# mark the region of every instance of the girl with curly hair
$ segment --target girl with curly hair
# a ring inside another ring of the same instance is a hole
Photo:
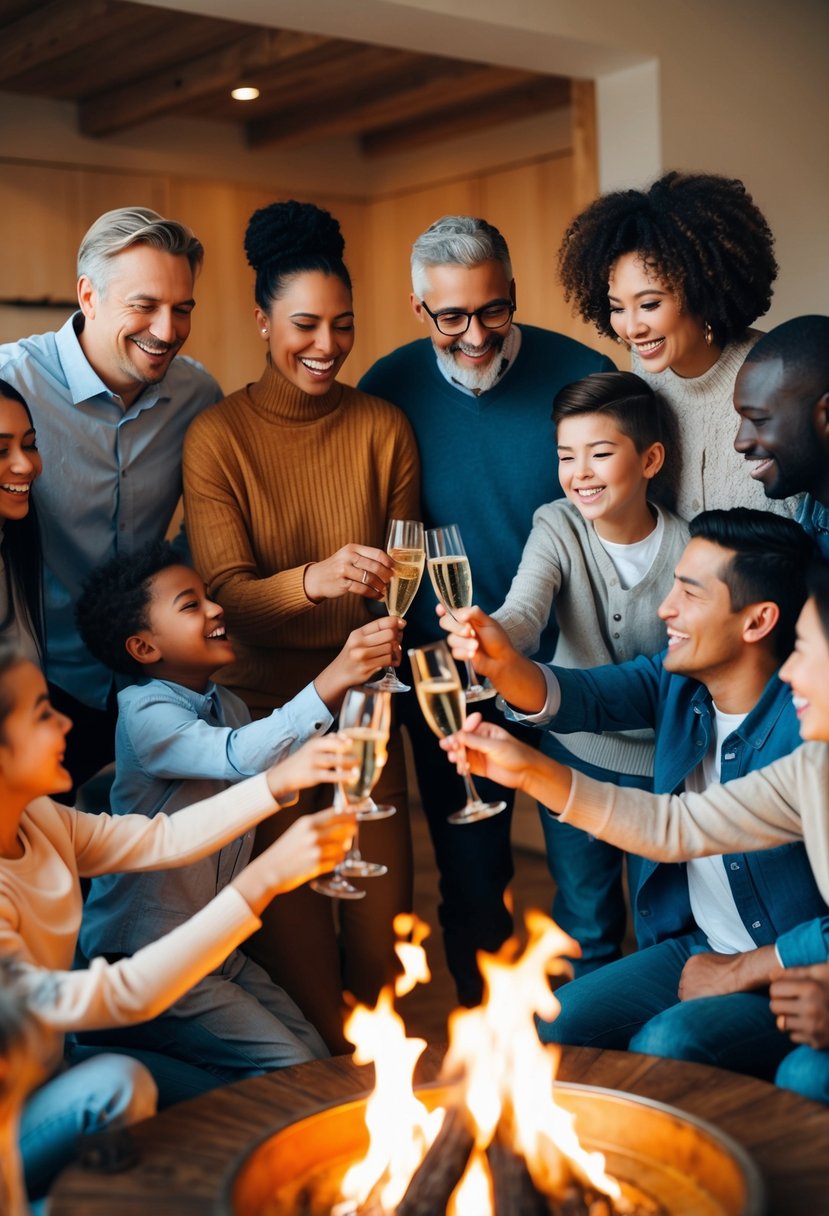
[[[566,298],[603,335],[614,337],[631,350],[633,370],[659,392],[668,407],[670,429],[662,491],[681,516],[688,519],[703,510],[741,505],[774,510],[761,489],[747,474],[743,458],[732,448],[737,425],[731,397],[737,372],[760,333],[748,327],[768,310],[777,270],[770,227],[741,182],[716,175],[669,172],[647,189],[613,192],[595,200],[569,226],[559,251],[559,271]]]
[[[184,454],[185,514],[193,556],[212,597],[223,606],[238,659],[216,677],[242,697],[257,718],[292,698],[334,657],[351,631],[374,620],[393,566],[383,547],[389,518],[419,519],[419,461],[409,422],[396,407],[341,383],[337,377],[355,342],[351,279],[343,260],[344,242],[337,219],[310,203],[276,202],[253,214],[244,237],[247,258],[256,273],[254,318],[267,352],[263,376],[205,412],[188,431]],[[308,890],[291,897],[277,913],[270,909],[249,952],[292,997],[334,1051],[351,1050],[342,1032],[343,989],[372,1004],[395,970],[393,917],[412,906],[412,865],[402,741],[393,729],[377,796],[397,807],[396,816],[362,825],[361,839],[366,855],[388,865],[388,874],[364,882],[365,898],[333,903]],[[303,798],[288,818],[308,811],[314,797]],[[257,848],[267,843],[270,830],[257,834]],[[402,627],[395,618],[386,618],[384,626]]]

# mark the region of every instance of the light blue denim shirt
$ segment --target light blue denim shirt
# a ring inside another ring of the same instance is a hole
[[[264,770],[312,736],[326,731],[334,720],[312,684],[266,718],[253,722],[243,701],[227,690],[210,682],[203,695],[171,682],[153,680],[127,687],[118,694],[119,714],[116,735],[116,777],[111,796],[112,813],[168,814],[222,791],[228,786]],[[103,954],[130,954],[188,919],[228,884],[250,859],[254,832],[250,832],[210,856],[182,868],[139,874],[111,874],[93,879],[84,910],[79,946],[88,959]]]
[[[112,684],[112,674],[89,654],[76,631],[73,608],[85,578],[100,562],[164,536],[181,495],[181,449],[188,424],[202,409],[223,396],[217,383],[198,363],[177,355],[161,383],[147,386],[128,410],[106,386],[84,356],[78,337],[84,318],[77,312],[61,329],[0,346],[0,377],[13,384],[28,402],[35,423],[44,469],[33,491],[43,539],[48,678],[82,702],[103,710]]]

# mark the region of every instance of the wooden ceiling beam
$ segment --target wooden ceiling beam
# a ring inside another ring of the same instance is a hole
[[[468,105],[459,105],[448,112],[444,109],[436,110],[406,122],[367,132],[360,139],[361,148],[367,156],[374,157],[395,154],[504,123],[519,120],[534,114],[570,105],[570,81],[559,77],[540,77],[519,87],[493,94]]]
[[[87,44],[95,36],[92,32],[102,20],[115,19],[117,6],[110,0],[53,0],[41,7],[30,10],[3,28],[0,40],[0,81],[21,75]]]
[[[432,112],[456,105],[465,107],[494,92],[503,92],[528,83],[528,74],[523,71],[425,57],[402,70],[399,64],[393,74],[370,80],[361,79],[335,107],[328,98],[319,98],[312,104],[284,108],[247,124],[248,145],[255,147],[270,144],[290,146],[339,135],[361,133],[376,128],[395,126],[416,118],[425,110]]]
[[[89,98],[79,104],[79,126],[83,134],[100,137],[111,134],[172,111],[183,105],[228,90],[235,85],[277,65],[318,50],[331,40],[320,35],[261,29],[222,48]]]

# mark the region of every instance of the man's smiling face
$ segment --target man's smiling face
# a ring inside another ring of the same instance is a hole
[[[817,429],[817,402],[813,400],[814,394],[797,376],[786,376],[783,360],[779,356],[745,363],[738,374],[734,391],[734,407],[741,421],[734,443],[735,449],[753,464],[749,475],[761,483],[768,498],[779,500],[805,491],[818,495],[829,474],[829,457]]]

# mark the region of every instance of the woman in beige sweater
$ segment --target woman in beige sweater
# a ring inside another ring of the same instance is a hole
[[[153,1078],[134,1060],[116,1055],[99,1056],[59,1074],[63,1033],[128,1025],[156,1016],[217,965],[259,927],[262,910],[275,895],[324,871],[341,858],[351,829],[348,815],[306,817],[250,864],[205,907],[166,936],[111,964],[97,957],[86,970],[72,969],[83,907],[80,878],[115,872],[172,868],[208,856],[293,800],[296,787],[348,776],[353,758],[341,737],[316,738],[269,771],[169,816],[85,814],[55,802],[46,795],[71,789],[72,780],[62,762],[71,721],[51,708],[42,672],[6,643],[0,645],[0,955],[11,964],[23,998],[51,1039],[44,1064],[48,1079],[23,1108],[21,1141],[24,1161],[35,1198],[45,1192],[53,1176],[73,1156],[77,1134],[152,1115],[155,1101]],[[17,1183],[7,1174],[4,1187],[13,1194]]]
[[[390,578],[391,562],[383,548],[389,518],[419,518],[419,463],[410,424],[394,406],[338,382],[337,376],[355,341],[351,282],[342,258],[344,243],[336,219],[310,204],[274,203],[252,215],[244,241],[248,258],[256,273],[256,322],[268,352],[263,376],[203,413],[188,431],[184,455],[185,516],[193,556],[213,598],[223,606],[239,659],[218,676],[260,716],[292,697],[334,657],[351,631],[370,620]],[[364,882],[365,899],[334,905],[310,891],[298,893],[268,915],[249,952],[296,1001],[334,1051],[348,1049],[342,1033],[342,987],[371,1002],[394,970],[392,917],[411,906],[411,852],[402,746],[394,730],[377,800],[395,803],[397,815],[365,826],[361,836],[364,855],[388,865],[388,875]],[[295,809],[298,815],[326,796],[320,791]],[[259,831],[257,848],[268,842],[274,828]]]

